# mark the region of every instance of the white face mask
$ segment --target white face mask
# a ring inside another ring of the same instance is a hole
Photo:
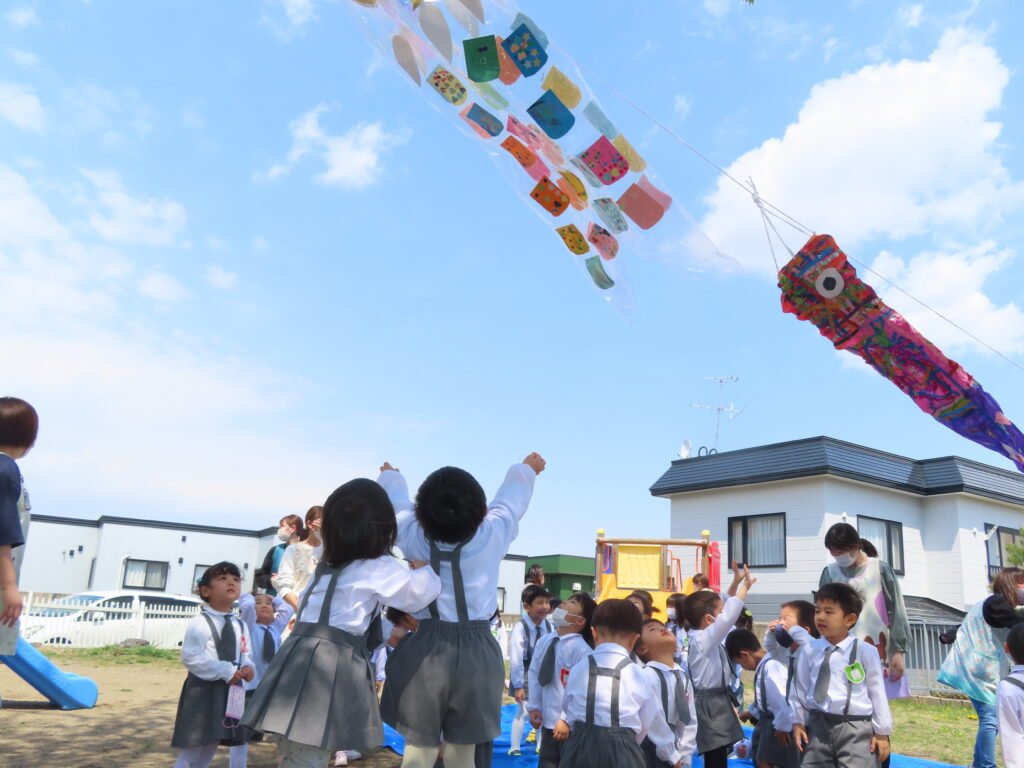
[[[292,536],[292,532],[289,528],[282,526],[277,533],[277,537],[280,541],[284,542],[288,542]]]
[[[852,566],[856,561],[856,557],[850,553],[845,553],[835,557],[835,562],[841,567],[846,568]]]
[[[671,621],[676,621],[676,610],[673,608],[666,608],[667,618]]]
[[[576,616],[568,614],[566,610],[559,607],[557,608],[550,614],[549,619],[554,627],[558,628],[577,625]]]

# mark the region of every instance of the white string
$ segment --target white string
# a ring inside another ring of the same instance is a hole
[[[769,247],[771,253],[771,257],[774,264],[776,273],[780,271],[779,265],[769,231],[767,214],[757,190],[752,177],[748,177],[750,185],[753,190],[753,200],[761,215],[766,237]]]
[[[794,254],[786,245],[770,218],[776,218],[800,232],[809,236],[816,232],[759,195],[751,179],[750,186],[735,177],[669,128],[662,122],[647,112],[613,85],[588,67],[576,62],[578,67],[606,87],[618,98],[654,124],[674,140],[750,195],[761,212],[777,272],[778,264],[767,230],[769,225],[789,253]],[[879,273],[863,262],[848,255],[846,257],[866,270],[967,336],[1003,360],[1024,372],[1023,366],[963,327],[941,312]]]

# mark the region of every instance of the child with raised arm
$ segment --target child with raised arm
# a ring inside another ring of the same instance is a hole
[[[676,745],[682,756],[682,765],[689,766],[696,751],[697,719],[692,688],[686,673],[675,660],[676,638],[662,622],[653,618],[645,621],[640,639],[636,647],[637,656],[645,663],[644,670],[654,691],[658,694],[665,719],[676,736]],[[645,755],[647,768],[665,768],[670,764],[657,758],[655,744],[646,738],[642,745]]]
[[[822,586],[815,595],[816,626],[822,636],[800,651],[791,696],[794,713],[794,739],[803,756],[801,765],[805,768],[832,768],[838,764],[846,768],[874,768],[889,757],[892,719],[885,691],[881,661],[877,649],[850,634],[863,608],[863,601],[856,591],[847,584],[836,582]]]
[[[420,628],[394,651],[388,663],[381,708],[384,719],[406,738],[404,768],[432,768],[443,739],[446,768],[473,768],[478,744],[490,743],[501,732],[500,713],[505,674],[502,653],[489,627],[496,608],[499,569],[529,504],[537,475],[545,469],[545,460],[533,452],[522,463],[512,466],[490,506],[481,485],[466,471],[448,466],[432,473],[420,486],[413,506],[403,476],[388,463],[383,464],[378,482],[388,493],[398,514],[398,544],[406,557],[428,561],[442,581],[441,595],[428,609],[415,614]]]
[[[733,580],[724,602],[719,594],[709,590],[701,590],[688,596],[684,605],[685,618],[689,627],[688,668],[694,690],[698,725],[697,738],[697,750],[703,756],[705,768],[726,768],[729,749],[744,736],[735,711],[735,703],[730,692],[732,668],[722,643],[733,628],[742,611],[748,591],[756,581],[745,566],[742,571],[733,562]]]
[[[767,654],[754,633],[748,630],[734,630],[725,640],[727,654],[744,669],[754,673],[754,704],[757,720],[751,744],[751,756],[759,768],[797,768],[800,763],[799,753],[792,740],[793,720],[792,708],[787,697],[789,684],[787,666]]]

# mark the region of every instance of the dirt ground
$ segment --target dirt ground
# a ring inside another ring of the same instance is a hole
[[[155,660],[144,664],[114,665],[57,656],[54,660],[63,670],[87,676],[97,681],[100,693],[98,704],[94,709],[77,711],[0,709],[0,765],[4,768],[39,768],[43,766],[74,766],[78,768],[155,768],[172,766],[175,758],[170,742],[178,696],[185,674],[180,663]],[[4,666],[0,664],[0,693],[5,701],[39,701],[42,697]],[[276,748],[268,744],[252,744],[249,753],[249,767],[270,768],[277,765]],[[352,764],[360,768],[396,768],[401,760],[387,749]],[[227,767],[227,749],[222,747],[212,766]]]

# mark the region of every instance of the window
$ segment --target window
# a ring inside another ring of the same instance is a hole
[[[502,587],[497,587],[497,607],[499,612],[504,613],[505,609],[506,595],[506,590]]]
[[[207,569],[211,566],[209,565],[195,565],[193,577],[191,584],[191,590],[192,594],[199,594],[198,583]]]
[[[128,559],[125,564],[123,588],[165,590],[169,564],[165,562],[158,562]]]
[[[985,527],[986,533],[989,537],[987,543],[987,548],[989,579],[993,579],[1003,567],[1013,566],[1009,558],[1008,545],[1024,546],[1024,537],[1020,530],[986,523]]]
[[[776,514],[728,518],[729,534],[728,546],[729,560],[744,563],[751,568],[762,567],[786,567],[786,538],[785,513]]]
[[[859,535],[873,544],[878,551],[879,559],[889,564],[895,574],[900,575],[905,575],[903,536],[902,523],[872,518],[858,515],[857,526]]]

